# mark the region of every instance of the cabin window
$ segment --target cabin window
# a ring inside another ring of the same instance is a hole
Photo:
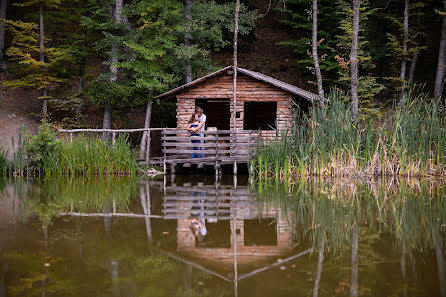
[[[264,219],[244,220],[244,246],[255,246],[264,245],[273,246],[277,245],[277,224],[275,219],[270,218],[268,219]]]
[[[276,124],[277,102],[254,102],[248,101],[244,103],[244,121],[243,130],[273,130],[276,128]]]

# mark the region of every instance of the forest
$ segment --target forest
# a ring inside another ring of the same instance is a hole
[[[42,114],[49,114],[52,119],[70,126],[84,126],[89,124],[84,118],[99,112],[104,116],[104,128],[113,126],[111,116],[115,108],[144,106],[160,93],[232,63],[230,56],[233,42],[235,1],[175,1],[69,0],[21,1],[1,0],[0,52],[2,75],[2,86],[5,90],[20,89],[28,91],[27,96],[37,96],[42,104]],[[347,97],[357,98],[360,112],[363,117],[380,116],[395,102],[400,101],[404,91],[416,85],[435,100],[439,100],[444,90],[445,28],[445,2],[437,0],[423,1],[367,1],[310,1],[300,0],[278,1],[252,1],[242,1],[239,22],[239,66],[269,75],[322,95],[334,89],[339,90]],[[154,118],[153,126],[164,126],[169,122],[163,116]],[[351,90],[352,74],[357,72],[357,93]],[[157,110],[172,117],[171,106],[163,106]],[[352,50],[352,39],[357,36],[356,54]],[[263,57],[268,63],[258,63]],[[355,4],[359,9],[355,17]]]
[[[409,172],[413,175],[431,173],[443,175],[446,145],[444,125],[444,100],[446,37],[446,1],[393,1],[343,0],[241,1],[79,0],[1,1],[0,54],[2,96],[19,109],[34,106],[33,116],[62,128],[105,128],[174,127],[176,119],[176,103],[154,99],[162,93],[231,64],[265,74],[314,93],[317,103],[310,116],[306,114],[295,123],[305,123],[292,129],[294,143],[264,144],[257,170],[262,173],[264,165],[277,175],[278,168],[305,168],[308,173],[331,165],[336,160],[348,169],[344,155],[354,156],[355,163],[381,173]],[[403,161],[409,151],[412,159]],[[38,137],[30,142],[44,141]],[[34,149],[27,147],[30,155]],[[409,170],[405,164],[412,164]]]

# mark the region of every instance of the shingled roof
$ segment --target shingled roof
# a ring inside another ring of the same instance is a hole
[[[260,81],[266,82],[292,94],[301,97],[310,101],[318,100],[318,96],[315,94],[292,85],[286,83],[263,74],[253,71],[237,67],[238,72],[249,76]],[[171,90],[156,97],[156,99],[165,99],[175,95],[183,90],[199,84],[204,81],[217,76],[228,70],[233,70],[233,66],[228,66],[217,71],[197,79],[191,82],[178,87]]]

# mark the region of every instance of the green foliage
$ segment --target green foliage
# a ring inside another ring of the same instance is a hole
[[[427,46],[422,44],[426,36],[425,29],[426,31],[425,25],[421,23],[422,16],[426,13],[424,11],[426,4],[422,2],[410,3],[409,10],[409,31],[407,43],[407,53],[403,52],[402,42],[404,34],[404,30],[402,18],[393,14],[387,14],[386,17],[391,25],[392,31],[385,33],[388,40],[387,45],[388,51],[387,56],[391,58],[393,62],[392,62],[389,76],[385,78],[390,81],[390,84],[394,89],[396,95],[401,89],[402,82],[400,76],[400,64],[404,56],[408,62],[410,62],[414,53],[423,51],[427,49]],[[407,66],[406,73],[406,77],[408,77],[408,72],[409,66]]]
[[[392,113],[388,119],[381,119],[379,126],[374,124],[372,120],[356,126],[351,120],[351,112],[349,103],[342,102],[342,95],[334,92],[329,95],[330,103],[327,109],[323,109],[313,106],[309,117],[304,116],[302,125],[297,125],[290,131],[273,141],[259,144],[255,174],[262,178],[272,177],[283,180],[288,180],[295,176],[315,175],[320,177],[339,176],[389,175],[396,176],[444,176],[446,172],[446,132],[443,118],[438,115],[439,106],[435,103],[427,100],[425,95],[412,90],[404,98],[404,103],[396,108],[396,112]]]
[[[65,141],[61,142],[61,146],[58,154],[52,155],[44,167],[47,174],[52,175],[82,176],[107,175],[136,175],[139,167],[136,162],[137,152],[132,150],[128,144],[126,136],[121,136],[117,138],[114,145],[99,138],[88,138],[84,136],[79,136],[70,141]]]
[[[7,150],[3,149],[5,148],[0,147],[0,177],[6,177],[8,173],[8,169],[10,166],[10,164],[7,158]]]
[[[370,8],[370,2],[367,0],[361,1],[360,12],[360,24],[358,42],[359,78],[358,85],[359,109],[364,113],[370,113],[377,114],[377,102],[376,97],[385,87],[372,75],[371,70],[376,67],[370,53],[371,49],[367,37],[367,30],[370,30],[369,22],[369,18],[373,17],[377,12],[377,8]],[[351,0],[338,0],[337,3],[339,14],[341,17],[339,28],[341,30],[341,34],[337,36],[337,58],[339,65],[338,70],[340,87],[344,90],[349,90],[351,85],[351,79],[349,69],[349,58],[353,34],[352,23],[353,13]]]
[[[290,29],[293,34],[299,38],[281,42],[282,45],[291,47],[297,59],[297,63],[307,69],[307,73],[311,75],[311,80],[315,81],[314,66],[313,58],[311,54],[312,44],[312,26],[311,9],[312,1],[306,0],[295,0],[287,3],[287,9],[281,10],[288,16],[281,22]],[[322,0],[318,2],[318,49],[319,61],[324,80],[331,85],[337,81],[339,66],[335,58],[336,54],[335,48],[338,41],[336,36],[341,34],[338,25],[342,17],[336,12],[338,8],[335,1]]]
[[[60,146],[61,148],[60,140],[56,139],[56,133],[52,131],[52,125],[44,120],[40,126],[36,135],[33,135],[29,133],[26,134],[27,140],[25,147],[27,155],[34,165],[39,169],[43,168],[49,161],[54,156],[59,154]]]
[[[27,87],[37,89],[53,89],[63,81],[57,74],[58,69],[67,57],[66,53],[55,48],[45,48],[44,53],[47,58],[47,62],[41,62],[39,56],[40,51],[39,46],[39,36],[37,32],[37,25],[20,21],[5,20],[6,29],[12,36],[12,45],[6,51],[7,56],[13,61],[17,62],[17,71],[19,75],[17,78],[3,81],[1,85],[14,89]]]

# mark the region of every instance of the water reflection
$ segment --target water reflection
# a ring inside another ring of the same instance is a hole
[[[29,183],[21,181],[3,184],[0,190],[0,296],[67,296],[71,295],[126,296],[265,296],[271,295],[356,296],[365,295],[446,296],[444,236],[446,219],[445,186],[441,183],[406,181],[390,182],[337,183],[306,181],[292,185],[274,184],[256,184],[252,187],[236,181],[226,184],[185,180],[171,183],[122,179],[109,180],[55,180]]]

